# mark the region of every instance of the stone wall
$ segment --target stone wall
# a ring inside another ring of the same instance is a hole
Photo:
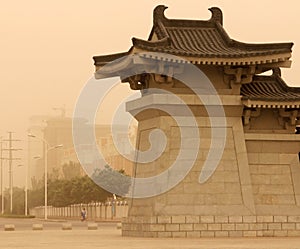
[[[300,236],[300,171],[298,155],[300,148],[300,135],[278,133],[272,135],[272,130],[256,132],[252,130],[248,134],[243,125],[241,116],[242,107],[239,96],[220,95],[226,115],[226,142],[224,151],[216,169],[209,179],[203,183],[199,183],[199,177],[212,144],[211,131],[212,125],[200,102],[190,95],[178,95],[190,107],[197,122],[199,132],[200,146],[195,163],[186,176],[176,186],[165,192],[152,197],[130,200],[128,218],[124,220],[122,229],[124,236],[163,237],[235,237],[250,236],[254,237],[265,236]],[[158,159],[149,163],[136,163],[134,177],[148,177],[157,175],[168,169],[177,158],[179,151],[184,150],[186,155],[181,162],[183,166],[191,161],[189,153],[194,147],[196,136],[193,129],[184,136],[180,138],[180,130],[173,117],[183,120],[186,119],[184,127],[189,127],[188,117],[181,109],[180,103],[173,101],[161,93],[160,96],[145,96],[128,104],[128,110],[135,111],[142,107],[148,107],[147,111],[142,112],[135,116],[139,121],[137,145],[140,150],[145,151],[149,149],[150,145],[148,137],[152,130],[158,128],[162,130],[168,139],[165,149]],[[171,116],[153,109],[158,101],[161,106],[170,106],[176,110],[177,115]],[[182,172],[170,172],[169,177],[178,174]],[[154,141],[153,147],[159,147],[158,141]],[[219,144],[215,144],[214,149],[218,149]]]
[[[300,211],[300,168],[298,154],[300,150],[300,145],[299,141],[300,137],[298,134],[245,134],[252,185],[255,204],[257,213],[263,215],[269,214],[282,215],[299,215]]]
[[[130,217],[123,221],[122,230],[122,234],[125,236],[160,237],[251,237],[274,236],[278,237],[293,236],[300,236],[300,216],[248,216],[181,216],[165,216],[143,217]]]

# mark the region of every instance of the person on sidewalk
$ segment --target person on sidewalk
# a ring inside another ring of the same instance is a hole
[[[81,221],[85,221],[87,217],[87,213],[85,208],[82,208],[81,213]]]

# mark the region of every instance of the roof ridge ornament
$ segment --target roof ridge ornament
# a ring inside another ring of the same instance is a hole
[[[164,14],[165,9],[169,8],[168,7],[164,5],[158,5],[158,7],[157,5],[153,11],[153,20],[154,24],[156,24],[160,21],[166,20],[167,19]]]
[[[223,27],[223,17],[222,10],[220,8],[216,7],[212,7],[208,9],[211,11],[212,15],[211,19],[209,20],[211,21],[220,23]]]

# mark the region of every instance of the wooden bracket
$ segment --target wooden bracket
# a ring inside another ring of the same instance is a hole
[[[244,126],[246,126],[250,125],[250,122],[251,118],[255,118],[260,116],[261,112],[261,109],[259,108],[255,108],[257,109],[244,109],[243,114],[243,122]]]
[[[224,81],[228,83],[232,89],[234,87],[233,84],[244,84],[251,83],[256,72],[256,66],[241,67],[237,67],[225,66],[224,69]]]

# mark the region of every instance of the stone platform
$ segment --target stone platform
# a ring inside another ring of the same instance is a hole
[[[122,228],[123,230],[122,235],[127,236],[156,237],[186,237],[190,238],[197,237],[260,237],[264,236],[287,237],[300,237],[300,216],[160,216],[156,217],[131,217],[123,222]]]

